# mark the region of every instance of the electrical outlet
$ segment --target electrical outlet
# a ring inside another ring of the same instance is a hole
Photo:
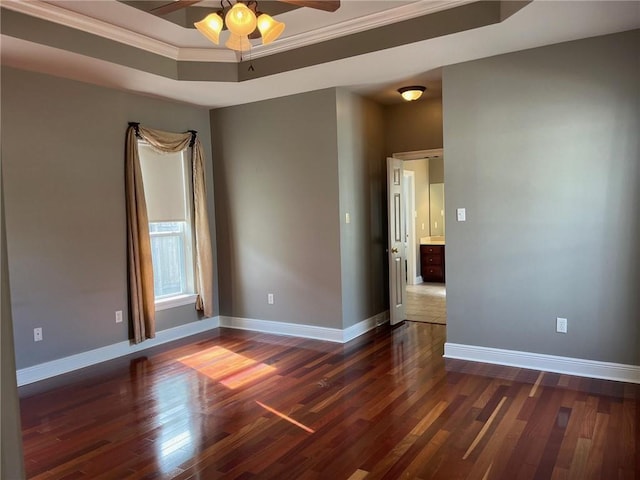
[[[41,327],[37,328],[34,328],[34,340],[35,342],[42,341],[43,339],[43,332]]]
[[[122,323],[123,321],[123,315],[121,310],[115,312],[115,319],[116,323]]]
[[[267,297],[268,303],[269,304],[274,304],[274,294],[272,293],[268,293]]]
[[[567,333],[567,330],[568,322],[566,318],[557,317],[557,321],[556,328],[557,333]]]

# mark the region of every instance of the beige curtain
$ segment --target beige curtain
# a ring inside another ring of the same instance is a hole
[[[213,263],[207,209],[204,166],[204,154],[201,142],[197,139],[195,132],[173,133],[144,128],[136,124],[130,124],[127,132],[125,170],[127,216],[128,253],[128,278],[131,321],[133,326],[133,342],[138,343],[155,336],[155,307],[153,273],[147,211],[137,145],[138,138],[144,140],[157,150],[163,152],[180,152],[192,146],[193,206],[194,232],[196,247],[195,269],[197,298],[196,309],[206,317],[213,316]]]

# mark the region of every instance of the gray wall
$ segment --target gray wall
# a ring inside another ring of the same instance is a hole
[[[446,165],[448,342],[452,342],[636,365],[640,364],[640,297],[637,292],[640,285],[640,136],[640,67],[638,57],[640,31],[635,31],[530,50],[444,68],[444,144]],[[568,317],[568,334],[555,333],[555,316]],[[467,222],[455,222],[455,208],[467,207]]]
[[[429,171],[429,184],[438,183],[444,183],[444,158],[430,158],[428,167]]]
[[[384,147],[384,122],[382,106],[340,89],[336,92],[340,214],[340,243],[343,329],[386,310],[385,302],[387,288],[384,271],[386,240],[385,236],[386,226],[381,223],[387,206],[383,199],[383,189],[386,173]],[[346,223],[346,213],[350,214],[350,224]]]
[[[135,95],[44,75],[4,68],[2,72],[2,158],[4,172],[9,265],[12,282],[12,298],[17,367],[21,368],[123,341],[128,339],[128,321],[116,325],[114,313],[118,309],[127,312],[126,271],[126,226],[124,200],[124,142],[127,121],[138,121],[146,126],[171,131],[197,130],[210,159],[210,130],[207,110]],[[157,312],[157,329],[161,330],[197,320],[193,307],[188,306]],[[214,226],[211,164],[207,164],[212,232]],[[32,330],[42,326],[44,340],[34,344]]]
[[[443,213],[446,207],[444,203],[444,185],[440,186],[437,184],[444,184],[444,158],[439,157],[437,158],[430,158],[428,167],[429,171],[429,194],[430,198],[429,207],[429,232],[431,236],[445,236],[445,228],[446,212]]]
[[[386,155],[390,156],[395,153],[442,148],[443,144],[442,102],[441,98],[431,99],[427,99],[386,106],[384,110],[386,135]]]
[[[337,328],[342,328],[341,272],[340,255],[340,222],[335,89],[324,90],[211,111],[211,131],[214,153],[214,170],[218,244],[219,279],[222,315]],[[275,305],[267,305],[267,293],[275,293]]]
[[[0,479],[21,479],[25,477],[23,461],[20,411],[17,391],[14,348],[10,296],[10,291],[6,244],[6,237],[2,172],[0,163],[0,305],[0,360],[1,366],[0,379]]]

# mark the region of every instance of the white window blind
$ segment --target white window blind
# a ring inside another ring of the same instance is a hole
[[[146,143],[138,142],[138,148],[147,208],[152,256],[156,305],[165,305],[178,299],[192,296],[194,289],[193,239],[192,231],[191,172],[187,156],[189,151],[174,153],[159,153]]]
[[[187,182],[185,169],[184,152],[172,153],[159,153],[147,144],[139,143],[140,160],[149,222],[171,222],[186,221],[189,217],[187,209],[189,204],[187,200],[187,193],[185,189]]]

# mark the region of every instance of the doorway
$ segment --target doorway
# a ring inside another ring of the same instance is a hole
[[[444,191],[444,158],[442,149],[394,154],[394,158],[403,160],[404,200],[406,269],[405,306],[405,316],[407,320],[446,325],[447,320],[446,303],[445,247],[446,249]]]
[[[414,285],[407,285],[405,297],[406,301],[405,306],[407,320],[446,325],[447,321],[446,304],[446,287],[445,283],[426,282]]]

